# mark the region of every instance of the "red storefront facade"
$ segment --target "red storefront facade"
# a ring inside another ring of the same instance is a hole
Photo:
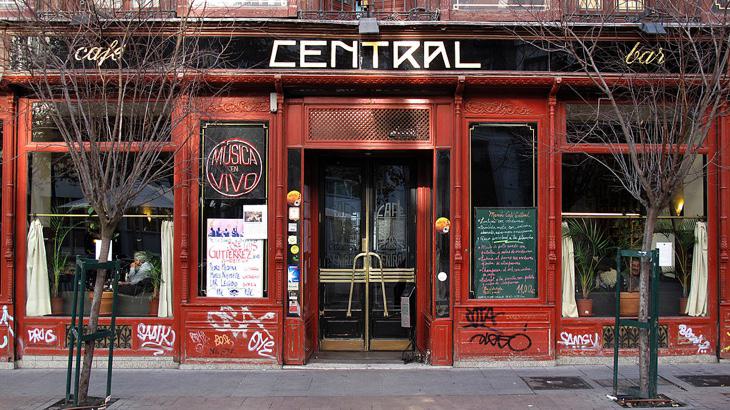
[[[607,146],[569,144],[566,135],[570,107],[575,101],[561,92],[570,85],[586,84],[582,75],[556,72],[449,70],[438,71],[334,70],[293,68],[236,70],[218,76],[215,81],[235,84],[228,96],[205,100],[205,115],[187,120],[190,128],[173,136],[167,149],[177,155],[171,218],[174,227],[171,317],[138,316],[120,317],[116,357],[160,358],[160,365],[306,365],[316,352],[327,350],[400,350],[411,336],[418,350],[428,353],[432,366],[477,366],[496,361],[567,361],[582,357],[608,357],[617,338],[628,355],[637,354],[629,331],[614,336],[612,316],[568,318],[562,316],[562,223],[566,217],[563,192],[564,156],[581,153],[608,153]],[[262,152],[268,237],[265,243],[263,297],[211,297],[212,287],[206,282],[202,248],[205,240],[201,175],[207,132],[216,127],[257,127],[264,130],[265,148]],[[32,366],[51,356],[64,355],[68,316],[26,316],[26,237],[31,217],[30,157],[36,153],[63,153],[64,143],[33,141],[33,101],[7,89],[0,102],[3,137],[2,234],[0,355],[6,363]],[[534,268],[530,286],[515,291],[520,297],[478,298],[473,274],[475,243],[475,192],[482,181],[473,168],[475,133],[485,132],[493,138],[502,130],[531,133],[532,146],[531,177],[527,208],[534,209]],[[660,320],[662,335],[660,356],[682,356],[695,361],[730,357],[730,284],[728,280],[728,245],[730,205],[730,149],[727,118],[720,119],[702,154],[715,159],[706,172],[702,220],[706,221],[708,238],[708,308],[706,316],[664,315]],[[416,287],[410,328],[398,328],[403,310],[393,298],[412,285]],[[386,248],[377,240],[388,216],[405,228],[388,227],[388,238],[402,234],[405,248]],[[389,214],[383,181],[399,180],[392,192],[403,192],[403,202]],[[457,28],[444,37],[425,30],[420,38],[433,41],[464,38],[467,32]],[[376,267],[374,255],[350,270],[351,254],[377,253],[387,260]],[[378,40],[397,41],[409,38],[386,29]],[[291,40],[315,38],[315,32],[287,36]],[[447,217],[449,229],[445,234],[435,221]],[[301,192],[296,205],[287,199],[292,191]],[[338,247],[349,237],[358,249]],[[356,33],[336,38],[357,41]],[[491,39],[487,32],[477,39]]]

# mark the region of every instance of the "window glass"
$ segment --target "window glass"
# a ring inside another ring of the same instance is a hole
[[[627,12],[644,11],[644,0],[616,0],[616,5],[617,11]]]
[[[578,0],[578,6],[579,10],[597,10],[601,9],[602,4],[601,4],[603,0]]]
[[[571,237],[573,245],[576,290],[576,300],[586,296],[593,301],[593,316],[615,316],[615,287],[620,285],[621,291],[638,292],[638,271],[631,269],[632,260],[624,260],[620,266],[616,267],[616,249],[640,249],[645,221],[643,208],[638,201],[629,195],[606,166],[615,167],[615,159],[611,154],[593,155],[591,159],[585,154],[563,154],[562,180],[563,202],[563,221],[568,224],[568,230],[564,234]],[[675,316],[680,314],[680,298],[687,295],[691,287],[692,252],[695,246],[695,229],[698,223],[705,221],[706,193],[705,157],[698,155],[688,176],[677,194],[660,216],[656,226],[653,242],[669,244],[671,266],[663,267],[658,286],[660,303],[659,314],[663,316]]]
[[[128,103],[124,111],[125,116],[122,122],[122,142],[149,140],[144,136],[159,135],[154,141],[170,141],[172,123],[170,122],[172,108],[171,104],[148,102],[150,103]],[[70,109],[69,104],[61,103],[37,102],[32,105],[32,142],[64,142],[61,130],[56,123],[57,117],[52,110],[59,110],[66,126],[72,129],[74,120],[80,124],[78,108],[74,110]],[[91,135],[96,136],[96,142],[109,141],[109,131],[117,123],[112,102],[101,103],[89,102],[79,103],[84,105],[83,114],[92,116],[87,123],[86,121],[82,128]],[[86,141],[90,136],[85,136]]]
[[[268,130],[266,124],[229,124],[209,123],[203,125],[203,135],[201,139],[200,191],[199,250],[199,295],[211,297],[258,298],[267,296],[267,249],[268,245],[267,188],[267,150]],[[298,215],[289,217],[289,221],[299,221]],[[292,245],[297,255],[299,245]]]
[[[535,149],[536,145],[536,124],[513,124],[484,123],[471,125],[471,219],[471,240],[472,256],[470,297],[484,299],[537,298],[537,248],[536,175],[537,165]]]
[[[69,315],[71,310],[75,257],[99,258],[100,235],[98,220],[84,198],[70,158],[66,153],[33,152],[29,156],[28,210],[29,222],[38,219],[43,226],[43,230],[51,295],[62,299],[62,308],[53,314]],[[138,316],[157,315],[156,306],[152,300],[159,290],[161,270],[161,226],[164,220],[172,220],[173,210],[172,175],[154,184],[144,188],[125,213],[113,237],[110,254],[112,259],[121,261],[122,273],[120,289],[118,312],[120,316]],[[89,277],[86,286],[93,289],[94,278]]]

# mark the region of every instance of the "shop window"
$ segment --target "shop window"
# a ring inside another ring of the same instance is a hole
[[[450,178],[450,150],[438,150],[436,157],[437,174],[436,179],[435,214],[436,218],[435,225],[436,230],[435,245],[436,254],[435,259],[436,296],[435,313],[436,317],[448,317],[450,313],[449,309],[450,303],[450,237],[449,233],[451,228],[450,213],[450,193],[451,189]],[[429,283],[434,280],[432,274]]]
[[[29,223],[38,220],[42,225],[51,298],[60,298],[54,314],[70,315],[72,303],[73,278],[76,256],[99,259],[100,237],[98,219],[83,195],[70,156],[64,153],[34,152],[29,154],[28,205]],[[173,276],[162,267],[163,245],[171,246],[171,228],[168,233],[166,226],[171,227],[173,214],[173,181],[171,174],[153,184],[146,186],[132,202],[118,226],[111,243],[110,258],[121,262],[123,283],[120,287],[117,311],[120,316],[157,316],[157,296],[161,289],[172,288],[172,283],[167,283],[161,278]],[[94,277],[89,277],[86,284],[88,290],[93,289]],[[159,167],[169,160],[169,154],[162,154]]]
[[[127,115],[121,122],[122,135],[121,142],[141,141],[145,135],[159,135],[155,140],[161,142],[170,140],[172,124],[170,120],[173,104],[162,102],[133,103],[129,102],[122,112]],[[72,116],[79,115],[79,112],[73,111],[70,104],[61,103],[37,102],[32,105],[32,142],[63,142],[61,126],[73,127]],[[86,105],[82,110],[85,115],[96,114],[84,122],[83,130],[89,134],[84,137],[85,140],[107,141],[110,134],[109,130],[120,126],[116,118],[112,102],[83,101],[78,103]],[[55,122],[59,117],[59,112],[61,117],[68,119],[62,125]],[[76,122],[81,121],[76,117]]]
[[[638,12],[644,10],[644,0],[616,0],[616,10],[620,12]]]
[[[621,266],[616,266],[616,249],[640,249],[645,221],[644,210],[638,201],[627,193],[620,180],[609,169],[615,169],[617,159],[611,154],[594,154],[570,153],[563,154],[562,177],[562,201],[564,236],[570,238],[573,249],[573,259],[565,259],[568,253],[563,240],[563,264],[572,263],[575,283],[575,299],[587,296],[593,301],[593,316],[611,317],[615,315],[615,287],[620,286],[622,291],[638,292],[638,262],[624,261]],[[696,247],[695,230],[705,223],[707,190],[704,156],[698,155],[688,176],[677,194],[660,216],[655,229],[654,240],[655,246],[664,248],[671,266],[662,267],[659,284],[659,314],[663,316],[680,316],[680,298],[687,296],[692,289],[691,276],[692,269],[699,269],[700,265],[693,267],[693,253]],[[563,266],[563,276],[571,275],[570,270]],[[701,293],[708,289],[694,289]]]
[[[470,130],[471,138],[471,214],[472,264],[470,286],[471,297],[482,299],[537,298],[537,245],[536,179],[537,171],[536,148],[536,124],[507,124],[483,123],[472,125]]]
[[[571,144],[626,144],[626,139],[619,123],[615,110],[606,101],[599,105],[577,104],[566,104],[566,115],[567,119],[566,130],[566,141]],[[677,121],[673,117],[673,111],[669,108],[661,110],[644,105],[640,106],[626,105],[619,107],[622,117],[627,121],[638,144],[643,140],[650,141],[660,140],[655,132],[660,131],[652,124],[663,123],[671,123]]]
[[[200,184],[199,255],[199,296],[242,298],[260,298],[268,296],[267,263],[268,236],[267,181],[267,151],[268,129],[266,124],[234,124],[208,123],[203,125],[201,144]],[[289,221],[299,221],[299,213],[289,216]],[[299,254],[299,245],[294,245],[295,256]]]
[[[578,0],[578,9],[581,10],[600,10],[602,7],[602,1],[604,0]]]
[[[250,7],[284,7],[288,4],[287,0],[193,0],[194,7],[201,8],[205,7],[209,9],[214,8],[227,8]]]

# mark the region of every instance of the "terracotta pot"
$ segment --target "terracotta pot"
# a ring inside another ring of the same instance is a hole
[[[620,316],[625,317],[638,317],[639,307],[639,292],[621,292],[620,297]]]
[[[157,317],[158,313],[159,301],[159,297],[155,297],[150,300],[149,305],[149,315],[152,316]]]
[[[63,297],[59,296],[56,296],[51,298],[51,305],[52,315],[63,315],[64,313],[64,301]]]
[[[99,312],[99,316],[110,316],[112,312],[113,295],[113,291],[103,291],[101,301]],[[89,305],[93,300],[93,292],[89,292]]]
[[[580,298],[576,300],[579,316],[583,317],[587,317],[592,316],[593,300],[591,299],[586,299]]]
[[[685,311],[687,306],[688,298],[686,297],[681,297],[679,300],[679,315],[686,315]]]

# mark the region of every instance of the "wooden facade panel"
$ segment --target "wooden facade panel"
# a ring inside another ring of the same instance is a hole
[[[222,306],[217,307],[189,309],[185,313],[185,333],[182,339],[182,350],[185,358],[254,359],[276,361],[283,347],[279,329],[280,325],[280,308],[239,306]]]
[[[462,360],[471,360],[475,358],[484,357],[504,359],[510,359],[545,358],[551,355],[550,326],[537,326],[526,323],[521,326],[517,325],[508,325],[485,328],[460,328],[456,330],[455,340],[458,345],[458,357]]]

